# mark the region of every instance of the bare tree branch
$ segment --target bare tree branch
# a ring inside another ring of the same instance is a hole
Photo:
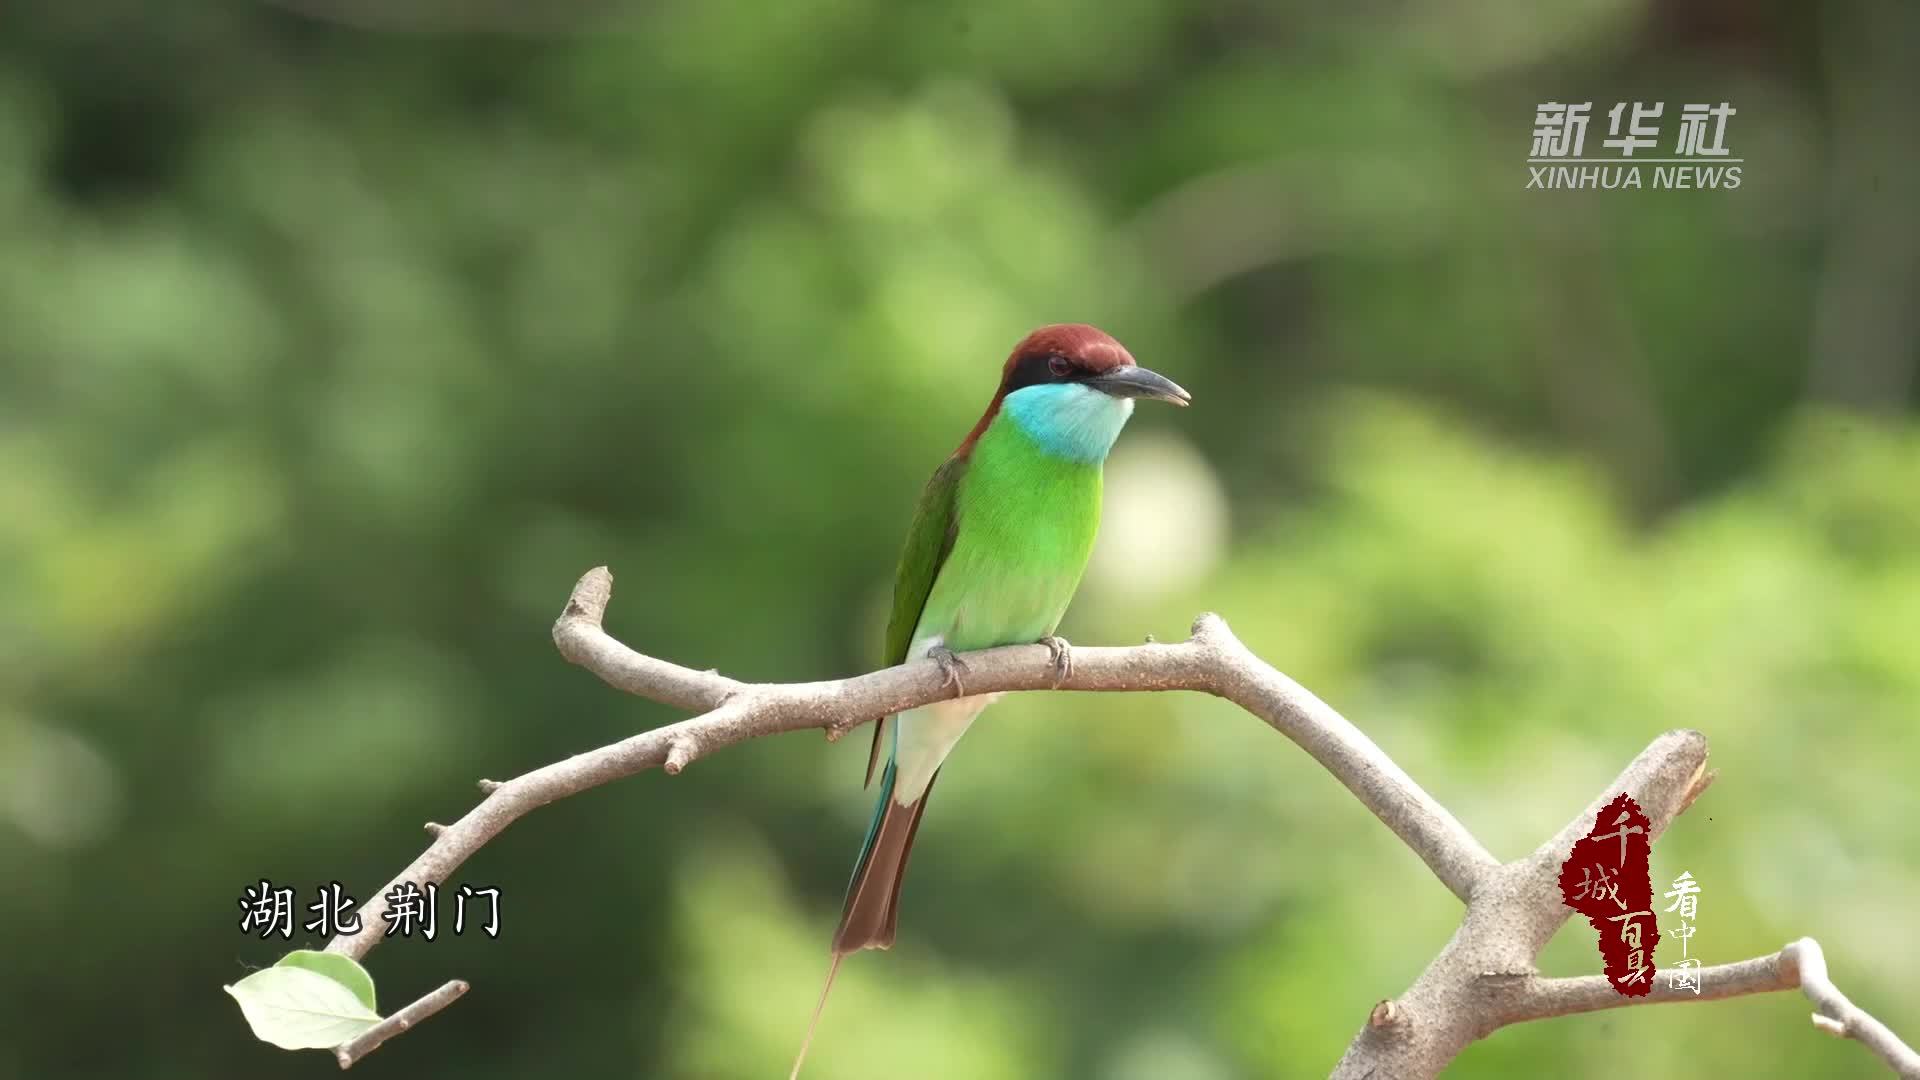
[[[1898,1075],[1909,1080],[1920,1080],[1920,1056],[1883,1024],[1851,1003],[1828,978],[1823,952],[1815,940],[1803,937],[1773,954],[1739,962],[1703,967],[1692,973],[1700,991],[1674,988],[1671,982],[1656,981],[1648,998],[1628,998],[1619,994],[1603,976],[1548,979],[1522,975],[1509,984],[1489,988],[1490,997],[1507,1003],[1501,1014],[1503,1024],[1550,1018],[1644,1003],[1702,1001],[1799,988],[1819,1010],[1811,1015],[1814,1025],[1837,1036],[1856,1039],[1883,1059]]]
[[[1860,1042],[1882,1058],[1904,1080],[1920,1080],[1920,1056],[1884,1024],[1852,1003],[1829,979],[1824,955],[1819,945],[1812,938],[1801,938],[1781,951],[1787,963],[1797,964],[1800,974],[1799,985],[1818,1010],[1810,1017],[1815,1026],[1836,1036],[1850,1038]]]
[[[1436,1076],[1465,1046],[1503,1026],[1497,1010],[1489,1007],[1484,976],[1519,976],[1535,974],[1534,957],[1572,913],[1560,896],[1557,875],[1575,840],[1590,830],[1600,808],[1622,790],[1630,793],[1648,816],[1656,834],[1664,829],[1704,772],[1706,741],[1697,731],[1673,731],[1658,737],[1594,802],[1547,843],[1520,860],[1500,866],[1486,876],[1470,900],[1460,928],[1407,992],[1396,999],[1394,1024],[1363,1026],[1334,1071],[1335,1078]]]
[[[580,578],[552,632],[560,653],[619,689],[702,714],[535,770],[505,782],[481,781],[484,800],[452,825],[430,823],[431,845],[359,909],[361,930],[335,937],[326,949],[361,959],[383,939],[388,894],[405,883],[440,882],[515,820],[548,803],[656,767],[675,774],[710,752],[748,739],[810,728],[826,729],[830,739],[872,719],[945,698],[952,694],[938,665],[925,660],[843,680],[796,684],[750,684],[638,654],[605,633],[602,623],[612,590],[612,575],[602,566]],[[1069,677],[1057,681],[1050,652],[1044,645],[1014,646],[966,654],[968,693],[1027,690],[1142,691],[1195,690],[1231,699],[1298,742],[1405,841],[1451,891],[1464,900],[1498,863],[1469,832],[1366,737],[1326,704],[1250,654],[1217,616],[1202,615],[1186,642],[1117,648],[1075,647]]]
[[[1782,952],[1738,962],[1702,967],[1691,974],[1700,987],[1698,995],[1691,989],[1675,989],[1672,981],[1656,979],[1647,998],[1623,997],[1604,975],[1564,978],[1545,978],[1533,975],[1508,976],[1482,975],[1486,996],[1496,1004],[1503,1024],[1565,1016],[1654,1002],[1706,1001],[1795,988],[1800,982],[1792,963]]]
[[[447,1007],[468,991],[469,984],[456,978],[384,1019],[378,1024],[354,1039],[335,1047],[333,1051],[340,1068],[344,1070],[352,1067],[356,1062],[391,1038],[408,1030]]]
[[[1540,978],[1534,965],[1540,951],[1573,912],[1560,895],[1557,876],[1575,841],[1591,830],[1599,810],[1622,791],[1632,795],[1651,821],[1656,836],[1699,797],[1716,775],[1705,767],[1707,748],[1704,736],[1694,731],[1671,731],[1659,737],[1577,817],[1530,855],[1499,867],[1470,901],[1459,930],[1404,996],[1376,1006],[1334,1071],[1334,1078],[1435,1076],[1468,1045],[1509,1024],[1597,1010],[1660,1002],[1718,999],[1801,987],[1820,1005],[1816,989],[1833,994],[1817,1018],[1850,1023],[1846,1032],[1872,1048],[1902,1076],[1914,1080],[1900,1054],[1913,1055],[1886,1027],[1849,1003],[1825,978],[1823,961],[1817,978],[1802,976],[1806,956],[1820,957],[1818,945],[1806,938],[1771,956],[1703,969],[1700,996],[1657,981],[1649,996],[1628,998],[1615,991],[1604,977]]]
[[[1012,646],[965,654],[967,694],[1044,690],[1206,692],[1234,702],[1301,746],[1406,844],[1466,906],[1462,925],[1405,995],[1378,1003],[1335,1070],[1335,1077],[1433,1077],[1467,1045],[1507,1024],[1640,1002],[1692,998],[1665,991],[1626,1000],[1599,978],[1542,979],[1532,965],[1540,950],[1571,914],[1560,898],[1556,876],[1574,841],[1589,830],[1600,807],[1621,790],[1633,794],[1659,833],[1711,784],[1705,737],[1694,731],[1673,731],[1659,737],[1590,806],[1546,843],[1522,859],[1503,865],[1452,815],[1338,712],[1248,651],[1218,616],[1202,614],[1185,642],[1117,648],[1075,647],[1070,673],[1061,681],[1044,644]],[[753,738],[816,727],[832,738],[879,717],[946,698],[953,692],[936,662],[919,661],[841,680],[794,684],[748,683],[641,655],[607,635],[602,625],[613,576],[602,566],[580,578],[552,632],[561,655],[619,689],[700,714],[502,781],[481,780],[482,801],[452,825],[428,824],[433,843],[359,911],[361,930],[332,939],[327,950],[361,959],[382,940],[388,893],[406,883],[440,882],[510,824],[540,806],[655,767],[674,775],[713,751]],[[1823,1027],[1858,1039],[1900,1070],[1913,1052],[1828,983],[1818,946],[1805,938],[1774,956],[1713,968],[1702,999],[1804,986]],[[456,980],[335,1052],[343,1067],[465,992]]]

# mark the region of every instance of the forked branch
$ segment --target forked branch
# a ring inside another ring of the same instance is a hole
[[[1540,979],[1532,960],[1568,915],[1557,890],[1557,868],[1606,800],[1622,789],[1632,793],[1660,831],[1708,785],[1705,738],[1695,731],[1662,735],[1581,815],[1528,857],[1502,865],[1460,822],[1334,709],[1248,651],[1219,617],[1203,613],[1184,642],[1073,649],[1071,672],[1061,681],[1046,645],[1012,646],[965,654],[967,693],[1060,690],[1115,692],[1191,690],[1229,699],[1302,747],[1410,848],[1466,907],[1462,927],[1408,993],[1377,1005],[1337,1068],[1335,1076],[1415,1077],[1436,1075],[1465,1045],[1507,1024],[1643,1001],[1682,999],[1668,992],[1641,999],[1622,999],[1599,979]],[[638,654],[608,635],[602,626],[613,578],[603,566],[580,578],[552,632],[560,653],[618,689],[699,714],[501,782],[481,780],[482,801],[452,825],[428,824],[433,843],[359,910],[361,930],[331,940],[327,950],[361,959],[382,940],[387,894],[404,883],[441,882],[507,826],[538,807],[652,768],[676,774],[713,751],[753,738],[806,729],[823,729],[831,739],[876,718],[939,700],[953,693],[937,663],[923,660],[841,680],[793,684],[749,683]],[[1818,946],[1805,938],[1774,956],[1709,970],[1715,998],[1802,986],[1820,1009],[1815,1021],[1865,1043],[1907,1077],[1920,1077],[1912,1050],[1828,983]],[[376,1032],[390,1038],[454,1000],[466,987],[456,980],[394,1016]],[[365,1036],[335,1051],[344,1069],[379,1044]]]

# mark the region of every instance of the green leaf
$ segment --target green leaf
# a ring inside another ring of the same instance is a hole
[[[371,975],[353,959],[344,955],[313,950],[296,950],[281,958],[275,966],[303,968],[331,978],[347,987],[366,1008],[377,1013],[376,992]]]
[[[382,1019],[364,1004],[349,987],[334,979],[301,966],[277,966],[261,970],[224,989],[237,1000],[255,1036],[282,1049],[326,1049],[347,1041],[376,1025]]]

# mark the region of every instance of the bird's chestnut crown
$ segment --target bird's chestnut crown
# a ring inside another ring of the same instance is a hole
[[[1107,333],[1087,324],[1055,324],[1033,331],[1014,349],[1005,366],[1001,392],[1003,396],[1037,385],[1080,383],[1115,397],[1157,399],[1184,406],[1190,401],[1190,395],[1171,380],[1138,366],[1128,350]]]

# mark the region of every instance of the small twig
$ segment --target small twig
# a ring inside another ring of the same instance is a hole
[[[1851,1002],[1829,978],[1823,950],[1812,938],[1802,938],[1783,948],[1782,954],[1798,967],[1800,988],[1818,1010],[1811,1016],[1814,1025],[1831,1034],[1856,1040],[1878,1055],[1904,1080],[1920,1080],[1920,1055],[1883,1023]]]
[[[1885,1025],[1850,1002],[1829,978],[1821,946],[1812,938],[1801,938],[1773,954],[1738,962],[1699,968],[1687,973],[1699,990],[1677,987],[1671,978],[1657,978],[1648,996],[1631,998],[1619,994],[1604,976],[1546,979],[1530,976],[1507,985],[1489,984],[1490,996],[1511,1003],[1503,1011],[1503,1023],[1522,1022],[1647,1003],[1705,1001],[1799,988],[1815,1004],[1814,1025],[1829,1033],[1859,1041],[1883,1059],[1903,1080],[1920,1080],[1920,1056]]]
[[[693,760],[697,752],[691,739],[671,742],[662,769],[670,775],[677,775]]]
[[[1699,988],[1698,995],[1691,989],[1676,989],[1669,970],[1657,976],[1647,997],[1628,997],[1619,993],[1604,975],[1552,979],[1529,975],[1509,980],[1496,977],[1483,977],[1487,995],[1494,1003],[1504,1025],[1649,1003],[1705,1001],[1790,989],[1798,985],[1798,976],[1779,952],[1764,957],[1698,968],[1689,973]]]
[[[353,1039],[336,1047],[333,1052],[341,1070],[348,1069],[391,1037],[402,1033],[442,1010],[465,994],[470,988],[466,981],[454,979],[384,1019],[372,1028]]]

